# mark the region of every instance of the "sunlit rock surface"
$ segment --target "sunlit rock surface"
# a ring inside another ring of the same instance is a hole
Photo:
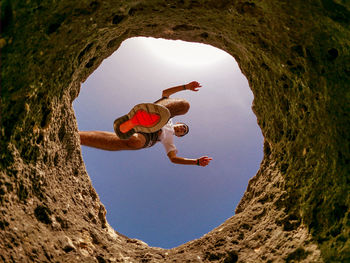
[[[229,1],[225,0],[139,1],[35,1],[1,0],[1,77],[0,226],[0,262],[262,262],[348,262],[350,258],[349,168],[350,60],[349,2],[340,0],[280,1]],[[170,250],[149,247],[141,241],[127,238],[111,228],[105,218],[106,212],[91,184],[82,159],[72,101],[78,96],[80,85],[98,66],[103,60],[114,52],[123,40],[135,36],[150,36],[206,43],[222,49],[234,56],[249,81],[254,97],[253,108],[265,138],[264,157],[258,174],[252,178],[234,216],[201,238]]]

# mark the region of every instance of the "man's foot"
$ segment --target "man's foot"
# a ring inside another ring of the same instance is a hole
[[[137,132],[151,133],[160,130],[168,121],[170,117],[170,111],[165,107],[160,105],[149,103],[143,103],[135,106],[128,114],[123,116],[119,118],[114,121],[114,129],[116,133],[120,139],[128,139],[133,134]]]
[[[132,129],[136,126],[140,125],[146,127],[151,127],[157,123],[159,122],[160,116],[157,114],[150,113],[141,109],[138,109],[131,119],[123,123],[119,126],[119,128],[122,133],[126,133]]]

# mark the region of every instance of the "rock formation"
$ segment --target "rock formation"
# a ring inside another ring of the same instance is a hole
[[[350,244],[349,237],[350,221],[349,203],[350,131],[350,55],[350,6],[348,1],[338,0],[269,1],[243,0],[133,0],[35,1],[1,0],[1,82],[0,221],[0,262],[267,262],[350,262]],[[83,163],[72,102],[79,94],[80,85],[99,65],[103,60],[114,52],[123,40],[135,36],[149,36],[205,43],[225,50],[235,58],[246,77],[254,94],[253,109],[264,136],[264,157],[259,172],[251,180],[234,216],[201,238],[169,250],[150,247],[142,241],[127,238],[111,228],[105,218],[106,211],[92,185]]]

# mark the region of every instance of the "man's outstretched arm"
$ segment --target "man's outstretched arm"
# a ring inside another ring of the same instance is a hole
[[[197,92],[201,86],[198,82],[194,81],[191,82],[187,84],[174,87],[164,90],[163,89],[162,96],[163,97],[168,97],[173,94],[180,91],[187,90],[191,90]]]
[[[171,151],[167,154],[171,162],[178,164],[191,165],[196,165],[203,166],[203,167],[208,165],[212,159],[213,158],[211,158],[207,156],[203,156],[197,159],[189,159],[181,157],[176,156],[176,152],[175,151]]]

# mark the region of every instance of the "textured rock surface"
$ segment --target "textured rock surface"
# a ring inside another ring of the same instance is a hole
[[[69,1],[38,1],[2,0],[1,5],[1,75],[0,230],[0,260],[5,262],[250,262],[345,262],[350,259],[349,167],[350,163],[349,143],[350,55],[349,2],[340,0],[274,1],[183,0],[179,1],[101,1],[97,0]],[[143,242],[125,237],[111,229],[105,218],[106,212],[90,182],[82,160],[75,118],[71,103],[78,96],[80,85],[98,66],[102,60],[114,52],[123,40],[135,36],[150,36],[206,43],[221,48],[234,56],[249,81],[254,97],[253,108],[264,136],[264,159],[257,175],[251,180],[234,216],[201,238],[170,250],[149,247]]]

